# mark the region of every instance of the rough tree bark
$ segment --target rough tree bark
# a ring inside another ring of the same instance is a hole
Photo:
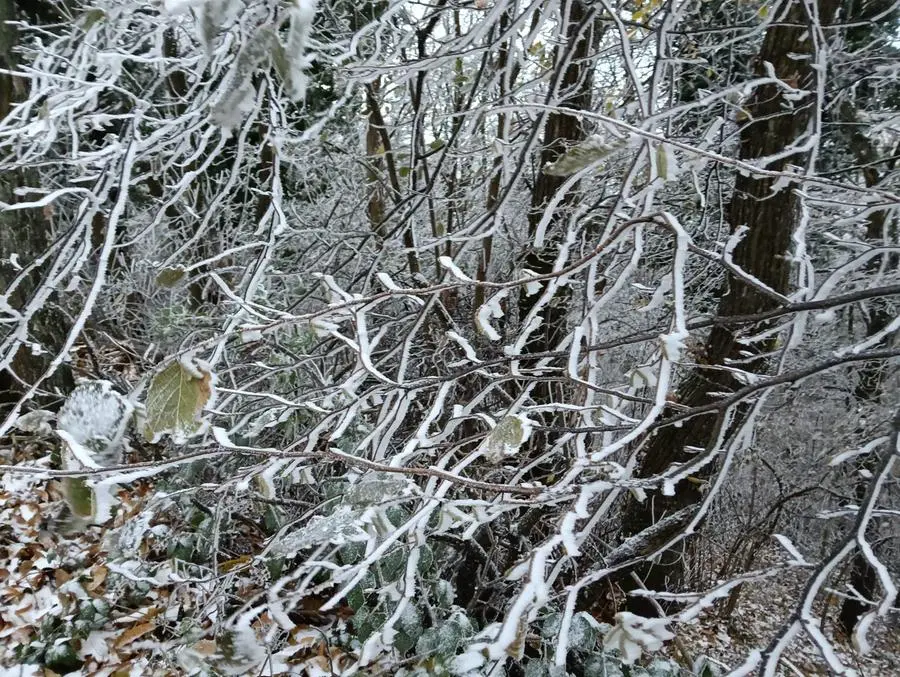
[[[565,28],[566,41],[557,48],[555,60],[561,70],[556,86],[560,109],[550,114],[545,123],[542,147],[539,160],[541,168],[558,159],[566,150],[585,138],[585,132],[578,116],[567,113],[564,109],[577,111],[590,109],[592,89],[592,65],[587,58],[594,40],[592,36],[594,11],[583,0],[567,0],[562,3],[561,15],[568,18]],[[556,251],[567,209],[576,193],[578,187],[573,187],[559,203],[547,229],[548,240],[542,248],[529,250],[522,259],[523,266],[541,275],[552,274]],[[566,318],[568,310],[564,293],[561,289],[557,298],[550,302],[543,312],[543,320],[540,328],[532,334],[523,352],[540,352],[553,350],[566,333]],[[529,238],[533,241],[546,207],[560,189],[567,178],[548,174],[540,170],[534,187],[528,216]],[[524,319],[542,295],[538,293],[529,295],[523,290],[518,303],[520,319]],[[534,397],[550,401],[550,392],[542,393],[540,389],[549,387],[542,385],[535,389]]]
[[[744,106],[748,118],[740,133],[740,159],[750,161],[775,156],[801,143],[807,137],[817,102],[814,95],[816,75],[808,60],[797,57],[814,53],[808,17],[802,3],[794,3],[786,20],[768,28],[756,61],[756,73],[763,75],[767,61],[781,80],[807,92],[800,100],[787,101],[783,89],[772,84],[758,88]],[[747,227],[747,233],[732,253],[735,264],[774,291],[787,294],[791,277],[790,250],[801,204],[793,186],[786,186],[773,193],[774,178],[737,174],[728,219],[732,229]],[[761,372],[767,368],[765,355],[774,348],[774,339],[760,342],[751,348],[740,342],[739,330],[717,325],[708,336],[701,365],[687,377],[677,392],[678,403],[692,408],[716,401],[714,393],[732,390],[739,386],[730,372],[716,367],[736,362],[746,371]],[[716,413],[689,418],[681,427],[671,426],[660,428],[644,447],[637,475],[643,479],[659,474],[673,463],[683,463],[695,457],[687,448],[705,448],[714,441],[719,423]],[[623,515],[624,535],[635,535],[667,516],[702,502],[701,487],[685,479],[676,486],[673,497],[653,492],[644,503],[628,502]],[[729,274],[718,307],[719,317],[756,314],[776,307],[776,301],[757,287]],[[680,551],[673,551],[637,571],[649,590],[666,590],[679,586],[682,570]],[[807,151],[794,151],[766,164],[769,170],[783,171],[790,165],[804,167],[808,159]],[[818,3],[818,21],[825,25],[833,21],[838,4],[837,0],[823,0]],[[656,608],[644,597],[628,598],[629,609],[644,616],[656,616]],[[665,543],[678,531],[660,533],[651,545],[653,549]],[[620,581],[627,592],[637,586],[629,576]],[[738,411],[733,424],[740,423],[742,411]],[[756,351],[749,359],[746,350]]]
[[[0,370],[0,408],[16,400],[44,371],[48,363],[47,354],[54,353],[61,345],[67,322],[55,308],[48,306],[36,313],[29,322],[29,336],[45,350],[42,356],[20,343],[15,350],[14,357],[8,369]],[[0,262],[0,292],[1,296],[18,277],[19,273],[12,264],[9,256],[16,255],[21,265],[25,267],[46,251],[52,239],[52,213],[48,210],[32,210],[0,212]],[[0,0],[0,67],[4,72],[0,73],[0,119],[6,118],[16,104],[28,95],[28,81],[9,73],[17,68],[16,49],[20,33],[10,22],[23,19],[36,23],[59,21],[57,2],[15,2],[11,0]],[[37,267],[26,274],[6,300],[13,309],[20,311],[27,305],[36,289],[43,283],[46,265]],[[15,189],[34,184],[35,178],[25,169],[3,172],[0,176],[0,202],[12,204],[23,199],[16,195]],[[44,387],[50,390],[57,388],[69,390],[74,383],[68,366],[62,365]]]

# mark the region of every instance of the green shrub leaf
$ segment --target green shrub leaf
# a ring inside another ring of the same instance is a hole
[[[164,434],[170,434],[177,441],[183,441],[200,429],[202,410],[212,398],[214,381],[211,371],[183,360],[171,364],[156,375],[150,385],[146,403],[146,420],[144,432],[147,439],[156,442]]]

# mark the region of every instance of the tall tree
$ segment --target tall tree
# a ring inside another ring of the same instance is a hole
[[[40,379],[50,364],[50,358],[61,348],[68,322],[64,313],[60,312],[61,298],[51,300],[39,296],[48,293],[51,299],[55,294],[47,286],[59,262],[57,249],[53,246],[56,233],[52,208],[26,207],[34,196],[21,190],[40,191],[37,174],[11,157],[6,159],[0,178],[0,201],[4,206],[0,216],[0,293],[13,313],[0,333],[0,408],[15,401]],[[29,80],[19,73],[19,21],[55,24],[61,19],[60,10],[65,11],[65,4],[42,2],[19,3],[12,0],[1,0],[0,9],[0,121],[13,114],[17,103],[28,98]],[[68,365],[59,365],[44,386],[44,391],[71,387],[72,379]]]
[[[790,291],[792,238],[802,212],[798,188],[819,138],[815,120],[822,102],[819,93],[823,74],[814,67],[825,36],[821,28],[833,22],[839,2],[826,0],[815,5],[785,2],[785,15],[767,29],[756,62],[756,73],[762,77],[770,67],[781,83],[758,86],[743,105],[745,120],[740,131],[739,159],[776,172],[790,171],[790,167],[800,167],[797,181],[776,185],[776,178],[737,172],[728,217],[733,236],[740,238],[731,256],[735,269],[728,273],[716,314],[721,318],[758,315],[782,306]],[[703,347],[702,362],[679,387],[673,399],[684,408],[704,407],[716,402],[720,393],[736,391],[742,383],[734,375],[733,366],[751,373],[764,373],[776,348],[775,336],[747,343],[749,332],[721,323],[713,327]],[[696,461],[698,448],[706,462],[696,475],[709,479],[715,472],[717,452],[728,429],[738,429],[750,405],[743,402],[731,411],[717,407],[674,425],[664,425],[644,444],[637,477],[657,477],[674,464],[689,464]],[[684,479],[676,484],[673,496],[654,491],[646,502],[630,501],[623,517],[624,533],[634,536],[664,518],[701,503],[703,496],[700,483]],[[652,590],[670,590],[679,585],[681,562],[680,547],[663,556],[661,562],[642,567],[643,584]],[[691,517],[682,511],[684,519],[655,534],[651,551],[669,541]],[[646,615],[656,615],[656,609],[644,597],[633,597],[629,607]],[[762,323],[754,328],[760,333],[772,325]],[[632,588],[635,582],[625,578],[625,588]]]

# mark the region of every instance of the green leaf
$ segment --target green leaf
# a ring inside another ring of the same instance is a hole
[[[354,612],[358,611],[365,605],[365,597],[361,588],[358,584],[348,593],[346,599],[348,604]]]
[[[663,145],[659,145],[656,150],[657,168],[658,174],[664,181],[668,180],[668,161],[665,149]]]
[[[89,9],[80,17],[81,21],[81,28],[86,32],[96,24],[106,18],[106,14],[102,9],[96,8]]]
[[[398,631],[394,639],[394,648],[399,652],[401,656],[404,655],[412,649],[415,645],[415,641],[403,631]]]
[[[282,576],[284,570],[285,560],[284,558],[274,558],[266,561],[266,566],[271,579],[276,580]]]
[[[200,415],[204,407],[211,399],[213,392],[213,377],[211,372],[199,365],[186,365],[181,360],[171,364],[156,375],[151,382],[146,400],[146,422],[144,432],[146,438],[151,441],[158,441],[161,436],[168,433],[177,441],[182,441],[198,431],[201,425]]]
[[[173,288],[182,280],[186,273],[186,269],[180,265],[168,267],[162,269],[157,273],[156,280],[157,285],[164,288],[169,289]]]
[[[569,176],[578,172],[601,159],[609,155],[621,147],[621,143],[617,141],[610,143],[598,135],[594,135],[568,150],[554,162],[546,164],[543,169],[544,174],[555,176]]]
[[[419,573],[427,573],[433,565],[434,561],[434,556],[432,548],[429,545],[425,544],[419,548],[419,554],[418,569]]]
[[[83,661],[79,659],[75,650],[70,642],[64,642],[53,644],[47,648],[44,663],[45,667],[59,674],[64,674],[78,670],[82,667]]]
[[[528,439],[530,428],[526,426],[526,419],[517,415],[503,417],[496,425],[487,438],[486,458],[493,462],[500,462],[505,457],[514,455],[523,443]]]
[[[66,501],[73,514],[82,518],[90,518],[93,513],[93,491],[87,484],[85,478],[65,478],[63,481],[63,488]]]
[[[593,619],[590,615],[584,612],[578,612],[573,618],[570,625],[568,642],[571,649],[585,653],[589,652],[593,650],[597,641],[599,634],[597,621]]]
[[[402,549],[397,549],[384,556],[381,561],[381,572],[385,580],[391,582],[397,581],[405,572],[407,557],[407,553]]]

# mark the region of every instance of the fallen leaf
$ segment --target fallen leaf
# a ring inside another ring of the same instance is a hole
[[[108,568],[102,565],[95,565],[91,571],[91,581],[85,585],[86,590],[93,592],[103,584],[106,579],[108,572]]]
[[[115,640],[114,645],[116,648],[120,648],[153,631],[157,625],[151,621],[134,625],[127,629]]]

